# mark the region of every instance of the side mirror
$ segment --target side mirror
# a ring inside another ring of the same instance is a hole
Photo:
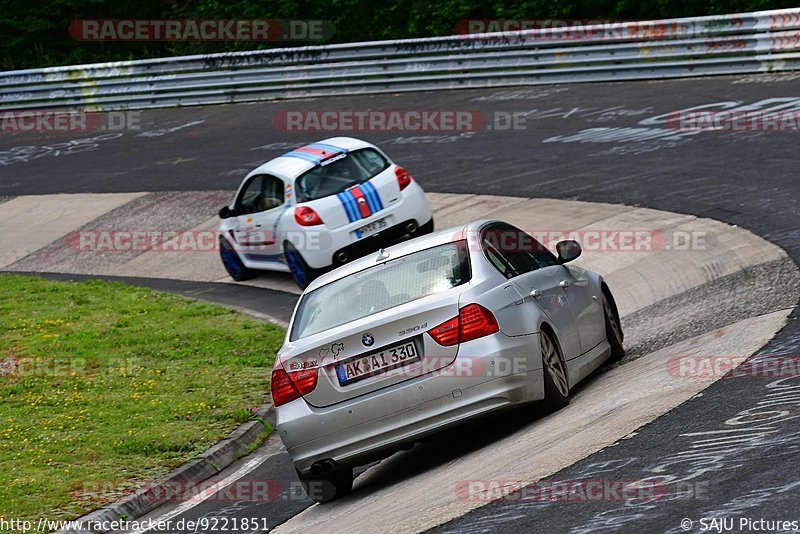
[[[225,219],[231,217],[231,211],[229,207],[230,206],[223,206],[219,211],[219,215],[220,219]]]
[[[582,249],[579,243],[574,240],[565,240],[556,244],[556,248],[558,255],[558,263],[562,264],[570,262],[578,258],[582,254]]]

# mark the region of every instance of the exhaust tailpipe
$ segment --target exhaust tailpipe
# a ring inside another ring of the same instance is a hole
[[[324,461],[319,461],[321,462],[315,462],[315,463],[311,465],[310,471],[312,475],[317,476],[321,475],[324,471],[323,466]]]
[[[412,235],[417,231],[418,227],[416,223],[412,221],[412,222],[407,223],[406,228],[406,232],[407,230],[408,234],[412,234]]]
[[[335,468],[335,464],[333,460],[329,459],[321,461],[323,473],[327,474],[333,472]]]
[[[336,258],[337,261],[342,264],[346,263],[348,261],[349,257],[347,253],[342,251],[342,252],[337,253]]]

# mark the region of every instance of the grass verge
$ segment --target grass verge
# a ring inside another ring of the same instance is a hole
[[[254,409],[268,400],[270,370],[284,333],[279,327],[255,321],[232,310],[113,282],[61,282],[0,274],[0,517],[7,519],[68,519],[89,512],[172,470],[221,439],[252,416]]]

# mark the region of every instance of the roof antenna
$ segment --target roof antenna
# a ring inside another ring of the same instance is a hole
[[[390,255],[390,253],[385,250],[386,249],[381,248],[378,253],[378,256],[376,261],[382,261],[388,259]]]

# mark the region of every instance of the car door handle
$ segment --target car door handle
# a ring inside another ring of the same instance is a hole
[[[538,289],[535,288],[530,291],[530,295],[532,298],[537,300],[541,298],[542,295],[542,291]]]
[[[559,286],[564,289],[566,290],[567,289],[570,287],[570,283],[566,280],[563,280],[559,282]]]

